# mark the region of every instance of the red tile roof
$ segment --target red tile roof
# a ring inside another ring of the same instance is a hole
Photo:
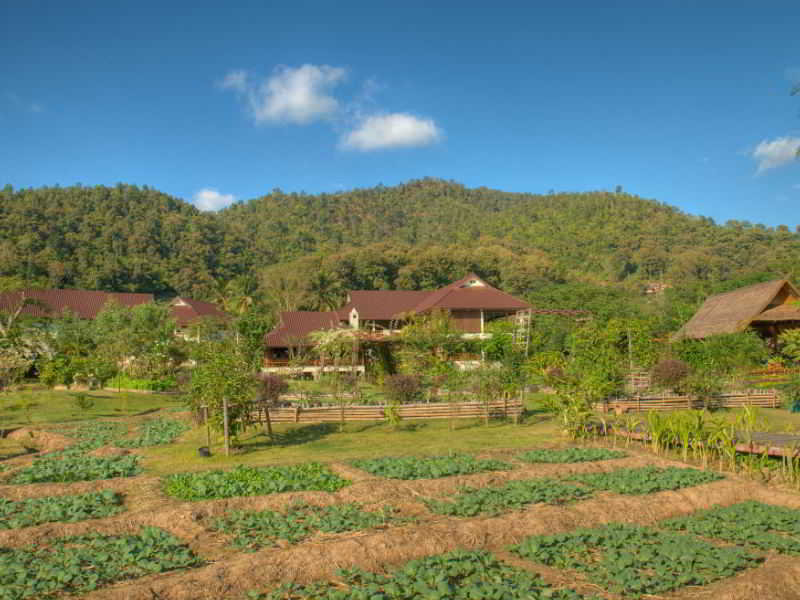
[[[472,272],[464,278],[432,292],[414,308],[414,312],[423,313],[437,308],[451,310],[463,309],[504,310],[523,310],[531,308],[529,304],[493,287]]]
[[[270,347],[288,347],[308,344],[306,337],[310,332],[330,329],[336,329],[339,325],[340,319],[336,311],[324,312],[300,311],[280,312],[279,326],[265,336],[265,346]]]
[[[212,303],[196,300],[184,297],[177,297],[170,303],[170,312],[179,327],[184,327],[203,318],[209,318],[222,320],[226,320],[230,319],[230,315],[219,309],[217,305]]]
[[[413,311],[415,307],[433,293],[432,291],[379,290],[374,291],[355,290],[349,292],[350,301],[342,308],[336,311],[343,320],[348,319],[351,309],[355,307],[360,319],[377,320],[390,320],[404,313]]]
[[[146,293],[122,293],[87,290],[59,289],[28,289],[20,291],[0,293],[0,310],[9,311],[16,310],[24,298],[33,299],[36,303],[26,305],[22,310],[22,314],[34,317],[58,317],[65,311],[69,311],[84,319],[93,319],[109,301],[114,301],[123,306],[131,307],[154,301],[154,295]]]

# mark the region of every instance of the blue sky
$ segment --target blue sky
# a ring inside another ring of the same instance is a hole
[[[115,2],[27,0],[0,4],[0,185],[145,184],[209,208],[262,195],[272,190],[319,192],[398,183],[427,175],[511,191],[623,189],[723,221],[733,219],[793,226],[800,224],[800,161],[791,159],[800,142],[800,97],[789,96],[793,80],[800,80],[800,3],[793,1],[689,0],[518,2],[344,2]]]

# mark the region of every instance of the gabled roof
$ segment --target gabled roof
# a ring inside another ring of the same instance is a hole
[[[360,319],[375,320],[390,320],[396,318],[400,315],[411,311],[433,292],[429,291],[383,290],[371,291],[357,290],[349,292],[349,302],[337,312],[343,321],[347,319],[352,308],[356,308]]]
[[[310,332],[338,328],[340,319],[336,311],[324,312],[300,311],[280,312],[279,326],[265,336],[265,346],[270,347],[287,347],[304,345],[308,344],[307,336]]]
[[[790,304],[784,304],[764,311],[757,315],[753,320],[753,322],[770,322],[793,321],[800,321],[800,305],[792,303]]]
[[[22,309],[21,314],[37,318],[48,317],[58,317],[65,311],[69,311],[84,319],[94,319],[97,315],[108,302],[113,301],[123,306],[130,307],[154,301],[154,295],[146,293],[122,293],[88,290],[60,289],[26,289],[13,292],[0,293],[0,310],[9,311],[15,311],[24,299],[32,299],[36,303],[28,304]]]
[[[707,299],[690,320],[672,337],[676,340],[685,338],[699,339],[718,334],[734,333],[746,329],[754,320],[758,320],[761,314],[767,312],[766,310],[784,288],[788,286],[788,291],[796,297],[800,297],[797,291],[787,279],[781,279],[752,285],[728,292],[711,296]]]
[[[230,315],[219,309],[217,305],[208,302],[196,300],[184,297],[176,297],[170,304],[170,313],[176,321],[179,327],[184,327],[203,318],[209,318],[222,320],[226,320],[230,319]]]
[[[471,273],[464,278],[432,292],[413,309],[416,313],[423,313],[437,308],[442,309],[455,310],[459,309],[474,310],[480,309],[487,310],[523,310],[531,308],[529,304],[488,284],[474,273]]]

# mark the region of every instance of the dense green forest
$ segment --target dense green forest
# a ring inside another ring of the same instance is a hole
[[[213,214],[200,212],[189,203],[144,186],[55,187],[0,191],[0,286],[6,289],[26,285],[152,292],[165,297],[177,293],[224,302],[230,307],[252,301],[277,309],[322,308],[338,305],[347,289],[432,288],[474,271],[505,290],[528,298],[540,306],[614,311],[660,303],[671,305],[676,320],[709,292],[782,275],[795,276],[800,257],[800,236],[784,225],[774,228],[734,220],[718,226],[712,219],[689,215],[669,205],[620,192],[554,193],[543,195],[510,193],[484,188],[471,189],[454,182],[427,178],[392,187],[380,186],[332,194],[287,194],[278,190]],[[645,296],[645,286],[652,281],[673,285],[666,294]]]

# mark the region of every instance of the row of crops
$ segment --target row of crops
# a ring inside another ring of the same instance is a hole
[[[703,586],[731,576],[762,563],[769,551],[800,556],[800,511],[752,502],[725,507],[718,507],[678,519],[667,520],[650,527],[617,523],[594,528],[580,528],[564,534],[531,536],[509,549],[516,556],[535,565],[540,564],[574,573],[573,581],[584,581],[605,591],[633,599],[679,590],[687,586]],[[419,598],[447,600],[490,599],[571,599],[590,598],[570,589],[555,589],[527,570],[506,564],[484,551],[457,551],[413,561],[384,575],[357,570],[338,571],[336,582],[320,582],[304,585],[288,583],[268,593],[252,593],[251,598],[265,600],[344,600],[348,598],[370,600],[404,600]]]
[[[120,448],[133,448],[169,444],[190,427],[184,423],[175,419],[157,418],[143,423],[135,433],[134,437],[130,437],[128,426],[117,422],[94,422],[85,424],[65,432],[79,441],[64,450],[50,453],[34,460],[32,464],[14,473],[8,482],[15,484],[50,483],[66,483],[107,479],[134,476],[141,472],[137,455],[107,456],[91,456],[90,452],[104,446],[112,446]]]
[[[686,517],[666,520],[649,527],[616,523],[551,535],[530,536],[508,550],[523,560],[577,573],[573,580],[589,582],[605,591],[632,598],[669,592],[688,586],[704,586],[762,563],[769,552],[800,556],[800,511],[753,502],[747,502],[698,512]],[[113,582],[171,570],[199,566],[204,562],[173,536],[158,528],[144,527],[136,534],[75,536],[56,539],[35,546],[0,550],[0,599],[51,598],[64,593],[84,593]],[[254,592],[250,597],[268,600],[289,599],[445,599],[524,598],[577,599],[585,597],[570,589],[555,589],[528,571],[507,565],[485,551],[457,551],[411,562],[384,575],[356,570],[340,571],[337,583],[319,582],[306,585],[286,584],[266,594]],[[213,527],[236,535],[236,546],[249,551],[272,545],[273,539],[290,537],[297,543],[320,531],[332,533],[381,526],[393,517],[386,512],[365,513],[352,504],[325,508],[296,505],[284,513],[263,512],[258,518],[241,511],[216,520]]]

